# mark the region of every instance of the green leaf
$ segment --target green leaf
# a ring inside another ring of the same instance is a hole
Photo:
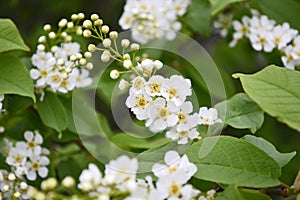
[[[265,14],[269,17],[273,19],[278,23],[289,22],[291,26],[291,27],[295,28],[299,30],[300,28],[300,12],[299,14],[300,7],[300,3],[294,0],[278,0],[274,1],[266,0],[255,0],[255,1],[263,12]]]
[[[28,46],[26,46],[19,33],[17,28],[13,22],[9,19],[0,19],[0,25],[1,29],[0,34],[0,53],[9,51],[14,50],[19,50],[28,51],[30,50]]]
[[[233,185],[230,185],[218,196],[214,199],[217,200],[271,200],[271,198],[264,194],[259,191],[252,190],[248,189],[241,189]]]
[[[209,2],[209,0],[200,0],[202,1],[196,0],[192,0],[192,2],[188,9],[186,16],[184,18],[185,23],[186,23],[194,30],[206,36],[208,36],[210,31],[211,10],[211,6]]]
[[[243,88],[248,95],[252,99],[266,112],[270,115],[277,118],[280,121],[299,131],[300,131],[300,76],[300,72],[292,70],[271,65],[256,73],[252,75],[238,74],[233,75],[234,78],[240,78]]]
[[[296,152],[285,153],[281,153],[276,150],[276,149],[271,143],[264,139],[260,137],[250,136],[252,135],[247,135],[243,138],[247,141],[253,144],[264,151],[265,152],[276,161],[279,165],[281,167],[285,166],[296,154]]]
[[[276,162],[263,151],[254,145],[244,140],[226,136],[216,136],[214,137],[208,137],[194,144],[188,149],[187,154],[191,162],[195,163],[198,168],[198,170],[194,176],[197,178],[209,181],[226,184],[234,184],[238,186],[252,187],[254,188],[278,186],[280,182],[276,179],[280,176],[280,167]]]
[[[164,145],[170,142],[171,140],[164,137],[157,138],[140,138],[136,137],[123,133],[119,133],[110,138],[110,141],[119,146],[120,147],[125,148],[127,147],[139,149],[147,149],[159,147]]]
[[[29,74],[25,66],[21,63],[17,57],[10,55],[6,55],[2,54],[1,56],[0,54],[0,64],[1,62],[0,71],[0,93],[3,94],[15,94],[32,98],[35,102],[34,87],[33,82],[29,75]]]
[[[68,122],[67,116],[66,115],[65,110],[62,104],[56,95],[52,93],[46,93],[45,96],[44,101],[38,101],[36,105],[38,113],[41,118],[41,119],[45,125],[54,129],[59,132],[67,128]]]
[[[239,2],[246,1],[244,0],[209,0],[212,5],[212,10],[211,14],[214,15],[216,14],[228,6],[229,4]]]
[[[246,128],[250,129],[252,133],[254,133],[262,126],[264,119],[264,113],[258,105],[253,101],[244,93],[239,93],[234,96],[229,100],[219,103],[214,107],[218,109],[220,116],[225,114],[220,111],[224,111],[224,109],[220,109],[225,106],[226,106],[226,114],[225,123],[235,128],[240,129],[246,129]]]

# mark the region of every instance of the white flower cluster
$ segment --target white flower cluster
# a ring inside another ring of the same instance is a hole
[[[131,86],[129,90],[129,95],[125,103],[128,108],[133,112],[138,120],[146,120],[145,126],[155,133],[161,132],[167,129],[166,136],[167,137],[178,141],[178,144],[186,144],[189,138],[192,139],[198,138],[199,134],[196,129],[196,126],[201,125],[211,125],[218,122],[223,122],[218,117],[217,109],[211,108],[207,111],[207,108],[200,108],[200,113],[193,113],[193,106],[190,101],[186,101],[187,97],[192,95],[191,83],[190,79],[186,79],[179,75],[172,75],[169,79],[159,75],[155,75],[150,77],[147,82],[144,77],[138,76],[131,81]]]
[[[115,195],[124,195],[122,199],[129,200],[142,200],[146,199],[151,200],[177,200],[182,199],[189,200],[196,199],[201,200],[212,199],[214,198],[215,190],[211,190],[204,194],[187,183],[196,172],[198,168],[193,163],[189,162],[188,158],[185,154],[181,157],[176,151],[168,151],[165,155],[165,165],[157,163],[153,164],[152,171],[157,178],[156,185],[150,176],[145,177],[145,179],[136,179],[136,175],[138,168],[138,162],[135,158],[131,159],[124,155],[110,162],[106,167],[104,178],[96,165],[90,163],[88,169],[83,170],[79,178],[80,182],[77,187],[85,192],[89,192],[89,196],[95,199],[108,200],[112,197],[118,197]]]
[[[36,53],[31,58],[33,66],[37,67],[30,70],[30,75],[33,80],[37,80],[35,86],[42,89],[49,87],[53,92],[57,92],[66,93],[73,90],[74,88],[78,88],[87,86],[91,84],[92,80],[89,76],[89,70],[92,64],[87,62],[86,60],[80,52],[80,47],[79,43],[73,42],[67,43],[61,43],[61,47],[55,46],[52,47],[50,52],[43,51],[45,49],[38,49]],[[85,56],[90,58],[90,54],[86,53]]]
[[[29,199],[29,197],[27,194],[29,187],[26,182],[20,180],[14,173],[10,173],[5,170],[0,170],[0,200],[17,199],[22,200]]]
[[[79,178],[80,183],[78,184],[78,188],[84,192],[88,192],[90,197],[95,197],[95,199],[105,199],[110,200],[109,196],[114,195],[117,191],[126,193],[131,192],[135,189],[136,185],[135,181],[136,179],[136,174],[138,167],[138,163],[137,159],[131,159],[126,156],[122,156],[114,160],[110,161],[110,162],[106,167],[105,172],[105,176],[101,176],[103,175],[95,164],[89,164],[88,169],[83,170]]]
[[[16,175],[19,176],[26,175],[27,179],[32,181],[37,179],[37,173],[40,177],[44,178],[48,175],[48,171],[47,166],[50,162],[47,156],[49,154],[49,150],[40,146],[43,142],[42,136],[37,132],[25,131],[24,136],[26,141],[20,141],[16,142],[15,147],[11,142],[5,141],[6,146],[3,152],[6,157],[6,163],[11,166]]]
[[[164,37],[169,40],[173,40],[176,36],[176,31],[179,31],[181,28],[181,23],[176,19],[180,16],[184,15],[190,3],[190,0],[154,0],[150,1],[144,0],[127,0],[124,7],[124,11],[119,21],[120,26],[125,30],[132,29],[132,38],[137,41],[141,43],[145,43],[152,39]]]
[[[281,59],[285,67],[292,69],[295,69],[295,67],[300,65],[300,35],[298,35],[298,30],[292,29],[288,23],[278,24],[273,20],[268,18],[266,15],[261,15],[256,11],[252,11],[253,15],[250,19],[248,16],[243,16],[241,21],[234,20],[232,24],[234,29],[233,38],[229,45],[232,47],[236,45],[238,41],[244,37],[249,39],[253,48],[258,51],[272,52],[275,48],[282,52],[283,55]]]

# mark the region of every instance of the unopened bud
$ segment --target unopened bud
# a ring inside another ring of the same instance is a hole
[[[132,43],[130,47],[130,48],[132,52],[136,52],[139,51],[140,45],[136,43]]]
[[[110,73],[110,77],[113,79],[115,79],[119,78],[120,74],[121,73],[117,70],[112,70]]]
[[[129,47],[130,43],[131,42],[127,39],[122,39],[121,41],[121,45],[124,49],[125,48]]]
[[[101,27],[101,30],[103,34],[107,34],[109,31],[109,27],[106,25],[105,25]]]
[[[98,14],[92,14],[91,16],[91,20],[95,21],[99,19],[99,18]]]

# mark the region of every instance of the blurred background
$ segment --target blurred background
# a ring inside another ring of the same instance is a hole
[[[105,23],[109,25],[112,30],[121,30],[118,24],[118,21],[123,11],[125,1],[115,0],[78,0],[74,1],[60,0],[43,1],[39,0],[14,0],[4,1],[2,0],[0,10],[0,18],[11,18],[17,26],[25,42],[31,49],[31,51],[28,56],[32,55],[36,49],[37,41],[38,37],[43,34],[42,26],[47,23],[55,26],[61,18],[70,18],[71,14],[81,12],[85,13],[87,16],[93,13],[98,13]],[[275,52],[271,54],[257,53],[250,48],[250,44],[246,41],[241,42],[235,48],[229,48],[228,43],[230,40],[221,38],[212,30],[208,38],[195,33],[190,34],[201,43],[210,54],[219,68],[225,81],[228,99],[236,93],[243,91],[238,80],[234,80],[231,76],[235,72],[248,73],[254,73],[269,64],[273,64],[282,65],[279,54]],[[297,155],[284,169],[281,177],[282,181],[290,185],[293,181],[300,167],[300,133],[291,129],[285,125],[277,122],[277,120],[265,114],[265,121],[262,128],[254,135],[263,137],[272,143],[277,147],[280,152],[286,152],[297,151]],[[238,130],[228,127],[222,132],[225,134],[241,137],[247,134],[251,134],[249,130]],[[183,73],[190,74],[182,68]],[[183,63],[178,60],[179,65]]]

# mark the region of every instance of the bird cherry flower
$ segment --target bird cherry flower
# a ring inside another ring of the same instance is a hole
[[[218,113],[217,109],[213,108],[201,107],[199,110],[199,119],[198,123],[201,125],[205,125],[209,126],[214,124],[217,123],[222,123],[222,120],[218,118]]]

